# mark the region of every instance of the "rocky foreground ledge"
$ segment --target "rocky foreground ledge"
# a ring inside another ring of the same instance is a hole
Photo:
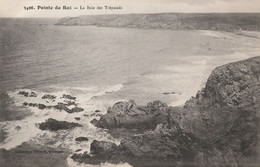
[[[91,156],[87,153],[81,154],[75,154],[71,157],[78,162],[92,164],[97,164],[103,162],[109,162],[113,163],[122,162],[127,162],[134,166],[158,165],[175,166],[214,166],[245,166],[249,164],[253,166],[259,165],[258,158],[258,145],[260,102],[260,57],[255,57],[246,60],[232,63],[222,66],[216,68],[208,78],[205,88],[198,92],[196,96],[187,101],[183,107],[170,107],[165,104],[158,101],[150,103],[146,106],[137,106],[134,101],[116,103],[112,108],[109,108],[107,114],[101,116],[100,120],[93,120],[92,123],[97,127],[109,129],[111,132],[115,131],[120,132],[119,138],[124,138],[119,146],[113,143],[101,141],[93,141],[91,145]]]

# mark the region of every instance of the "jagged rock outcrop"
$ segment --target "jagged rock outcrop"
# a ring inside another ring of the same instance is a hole
[[[71,100],[76,100],[76,97],[70,95],[64,94],[63,94],[62,98],[68,99]]]
[[[246,150],[251,149],[252,144],[256,141],[260,107],[260,83],[259,79],[260,73],[260,57],[254,57],[246,60],[228,64],[217,68],[214,70],[208,79],[206,86],[203,90],[197,93],[196,97],[187,101],[183,109],[181,118],[178,122],[179,125],[185,132],[190,133],[210,143],[230,144],[231,148],[235,151],[240,151],[244,154],[246,154]]]
[[[56,99],[56,96],[54,95],[48,94],[44,94],[46,95],[42,96],[42,99],[48,99],[52,100]]]
[[[91,144],[91,153],[95,155],[101,155],[106,156],[107,154],[111,154],[116,148],[117,150],[117,145],[114,143],[110,142],[100,141],[94,140]]]
[[[63,110],[69,113],[81,112],[85,110],[84,109],[76,106],[70,109],[67,107],[71,105],[75,105],[76,104],[72,104],[68,102],[69,103],[63,103],[59,102],[58,104],[54,106],[49,106],[52,107],[58,110]]]
[[[260,57],[255,57],[249,59],[224,65],[216,68],[212,73],[208,79],[205,88],[198,92],[197,95],[186,102],[183,108],[174,107],[168,107],[157,102],[151,103],[144,107],[136,106],[133,101],[125,103],[120,102],[114,105],[99,121],[94,122],[100,124],[107,128],[123,127],[132,128],[140,125],[149,120],[153,120],[159,114],[166,113],[164,118],[154,131],[147,131],[142,134],[124,138],[119,146],[114,146],[108,153],[105,146],[101,145],[98,151],[93,152],[94,156],[87,160],[92,163],[97,158],[98,162],[109,161],[124,161],[134,165],[142,160],[142,164],[154,161],[163,161],[164,164],[170,161],[181,161],[184,166],[184,162],[191,162],[197,166],[244,166],[248,157],[253,156],[257,156],[258,145],[260,102]],[[101,151],[103,154],[110,153],[103,159],[99,155]],[[86,162],[84,158],[80,158],[75,161]],[[249,161],[253,166],[260,162]],[[149,118],[142,117],[143,114]],[[148,116],[152,113],[152,117]],[[150,113],[146,115],[143,113]]]
[[[34,92],[29,92],[31,93],[24,91],[20,91],[17,93],[26,97],[37,97],[37,94]]]
[[[90,164],[96,164],[105,163],[107,159],[108,160],[112,160],[110,159],[114,156],[120,156],[120,147],[118,147],[115,143],[104,141],[100,141],[94,140],[91,144],[90,150],[92,155],[91,157],[87,152],[76,154],[74,154],[71,158],[75,161],[82,163],[83,162]],[[120,159],[116,158],[117,159],[113,159],[116,161]]]
[[[71,113],[80,112],[84,111],[84,109],[79,107],[75,107],[73,108],[68,112]]]
[[[254,57],[246,60],[228,64],[217,68],[213,71],[208,80],[204,89],[197,93],[196,97],[190,99],[179,112],[173,111],[170,115],[169,120],[160,131],[154,132],[157,136],[159,132],[160,134],[158,141],[153,137],[149,137],[153,134],[145,134],[141,140],[127,140],[121,143],[129,150],[137,149],[136,155],[147,154],[147,150],[151,150],[153,156],[164,155],[154,145],[158,146],[162,145],[166,148],[170,148],[168,152],[172,154],[181,148],[188,148],[180,151],[180,158],[183,159],[186,155],[185,150],[195,155],[201,155],[207,162],[204,166],[216,164],[223,166],[233,164],[242,164],[240,157],[254,155],[256,155],[257,137],[259,121],[260,103],[260,57]],[[165,135],[169,136],[170,140],[165,142]],[[189,136],[188,140],[180,136]],[[182,135],[177,137],[176,133]],[[150,144],[145,144],[148,140]],[[142,149],[144,144],[146,149]],[[224,158],[229,156],[228,160]],[[181,140],[176,140],[176,138]]]
[[[38,103],[40,104],[34,103],[30,103],[24,102],[23,104],[24,106],[37,107],[40,109],[45,109],[47,106],[43,104]]]
[[[67,112],[70,113],[80,112],[84,111],[84,109],[80,107],[78,107],[78,105],[76,102],[76,97],[66,94],[62,94],[64,95],[60,98],[66,99],[62,102],[59,102],[55,105],[49,105],[49,106],[44,104],[36,103],[32,103],[24,102],[23,105],[26,106],[33,107],[37,107],[42,110],[45,109],[49,109],[53,108],[62,111],[62,110]],[[34,92],[19,91],[18,94],[22,95],[26,97],[37,97],[37,94]],[[53,103],[57,97],[54,95],[48,94],[46,94],[42,96],[42,99],[46,99],[47,101],[45,102],[49,103],[48,100],[51,100]],[[75,107],[70,107],[73,106]]]
[[[88,141],[89,139],[86,137],[78,137],[74,140],[78,142]]]
[[[53,106],[47,106],[43,104],[31,103],[24,102],[23,105],[26,106],[33,107],[37,107],[42,110],[44,109],[48,109],[53,108],[61,111],[62,110],[63,110],[69,113],[81,112],[85,110],[84,109],[79,107],[76,107],[78,106],[74,103],[71,104],[70,102],[64,103],[59,102],[57,105]],[[72,105],[76,106],[72,108],[71,109],[67,107],[71,106]]]
[[[147,129],[155,129],[155,128],[157,124],[165,122],[167,117],[167,112],[168,108],[166,104],[159,101],[155,101],[151,103],[149,103],[145,106],[140,106],[136,105],[135,101],[131,100],[127,102],[119,102],[115,104],[112,107],[108,108],[107,114],[103,115],[101,115],[101,117],[99,121],[93,120],[92,123],[96,126],[102,128],[109,128],[107,129],[116,128],[126,128]]]

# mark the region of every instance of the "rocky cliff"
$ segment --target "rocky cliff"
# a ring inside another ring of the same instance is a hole
[[[160,123],[164,123],[166,121],[168,112],[167,113],[168,108],[166,104],[159,101],[156,101],[149,103],[145,106],[139,106],[132,100],[131,100],[127,102],[119,102],[117,103],[113,106],[109,108],[106,115],[102,115],[99,121],[95,120],[91,122],[97,126],[97,127],[110,129],[117,128],[122,128],[133,129],[133,128],[141,130],[155,129],[156,125]]]
[[[120,136],[123,140],[119,146],[101,141],[96,141],[92,144],[91,151],[94,156],[78,155],[71,157],[76,161],[90,163],[98,163],[107,161],[112,162],[127,162],[134,166],[159,165],[198,166],[245,166],[249,163],[254,166],[259,165],[258,151],[258,145],[260,102],[260,57],[255,57],[246,60],[232,63],[222,66],[216,68],[208,78],[205,88],[198,92],[196,96],[187,101],[182,108],[170,107],[160,102],[156,102],[150,103],[146,106],[138,106],[132,101],[118,103],[108,110],[107,114],[102,116],[100,120],[95,121],[96,126],[109,129],[124,128],[128,131],[139,127],[143,130],[141,134],[133,134],[129,137]],[[150,120],[154,126],[148,123]]]

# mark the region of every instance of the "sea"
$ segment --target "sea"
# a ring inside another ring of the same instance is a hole
[[[99,115],[95,114],[95,110],[100,110],[102,114],[106,113],[108,107],[119,101],[126,101],[133,99],[139,105],[144,105],[155,100],[160,100],[170,106],[179,106],[184,105],[186,100],[195,95],[197,91],[204,87],[208,77],[216,67],[228,63],[260,55],[260,33],[243,31],[235,32],[205,31],[207,30],[176,31],[164,29],[117,28],[109,27],[83,26],[56,26],[57,19],[22,19],[0,18],[0,131],[0,149],[13,150],[25,143],[34,143],[52,148],[65,148],[70,150],[72,154],[81,149],[78,153],[89,152],[91,141],[96,140],[112,141],[119,145],[121,139],[115,139],[102,129],[95,128],[90,122],[94,118],[99,119]],[[76,101],[85,111],[71,114],[53,109],[40,110],[39,108],[22,106],[24,102],[51,105],[62,101],[63,94],[68,94],[77,97]],[[37,126],[49,118],[53,118],[57,120],[79,123],[84,126],[67,131],[52,132],[40,130]],[[57,102],[49,102],[41,97],[46,94],[51,94],[57,96]],[[35,92],[38,97],[26,97],[18,93],[20,91]],[[74,162],[68,155],[67,160],[67,166],[85,166]],[[75,138],[83,136],[88,137],[88,142],[75,143]],[[115,164],[106,164],[102,166],[115,166]],[[123,163],[117,166],[131,166]],[[74,117],[80,117],[80,120],[75,120]],[[16,130],[18,125],[20,129]]]

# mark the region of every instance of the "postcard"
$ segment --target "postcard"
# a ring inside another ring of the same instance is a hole
[[[147,167],[154,166],[184,167],[188,166],[197,167],[259,166],[260,66],[260,2],[256,0],[166,0],[17,0],[0,0],[0,166],[7,167]]]

